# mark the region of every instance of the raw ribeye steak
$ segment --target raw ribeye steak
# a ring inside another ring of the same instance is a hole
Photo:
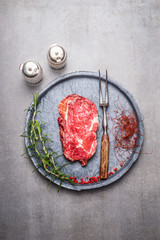
[[[68,96],[61,101],[59,105],[59,113],[60,115],[58,119],[59,127],[60,139],[63,146],[64,156],[71,161],[75,161],[79,160],[82,166],[86,165],[88,160],[92,157],[96,150],[97,144],[96,137],[96,133],[98,126],[98,115],[96,106],[93,102],[88,99],[78,95],[74,94]]]

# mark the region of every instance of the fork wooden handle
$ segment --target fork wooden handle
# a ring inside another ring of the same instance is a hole
[[[108,162],[109,156],[109,138],[108,134],[106,135],[103,134],[101,142],[101,157],[100,172],[100,178],[103,179],[107,179],[108,177],[108,164],[109,160]]]

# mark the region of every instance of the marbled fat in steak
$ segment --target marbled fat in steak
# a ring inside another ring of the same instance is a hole
[[[92,157],[96,150],[97,144],[96,137],[96,133],[98,126],[98,115],[96,106],[93,102],[86,98],[74,94],[68,96],[61,101],[59,105],[59,113],[60,115],[58,119],[59,127],[60,139],[63,146],[64,156],[71,161],[75,161],[79,160],[82,166],[86,165],[88,160]]]

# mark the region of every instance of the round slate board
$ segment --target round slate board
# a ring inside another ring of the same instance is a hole
[[[39,121],[43,121],[47,124],[44,125],[44,132],[48,134],[52,134],[51,137],[54,143],[47,143],[52,149],[62,154],[62,147],[59,134],[59,128],[57,120],[59,116],[58,109],[59,104],[62,99],[71,94],[77,94],[89,99],[96,104],[98,111],[99,126],[97,132],[97,149],[95,154],[88,162],[86,166],[82,167],[78,161],[68,165],[65,168],[66,175],[71,173],[71,176],[77,176],[79,180],[82,178],[87,181],[86,176],[99,176],[100,160],[101,138],[103,133],[102,126],[102,118],[103,116],[102,109],[99,105],[99,87],[98,74],[93,72],[75,72],[60,77],[53,81],[43,90],[39,94],[40,103],[38,104],[37,109],[42,112],[36,115],[36,119]],[[109,106],[107,109],[108,116],[114,116],[115,107],[114,103],[118,98],[125,109],[132,110],[136,113],[139,123],[139,129],[142,135],[138,135],[137,141],[138,145],[135,151],[130,153],[130,157],[124,165],[120,168],[120,164],[116,158],[114,153],[114,149],[113,145],[114,141],[112,134],[109,134],[110,141],[109,156],[109,173],[115,167],[119,168],[117,172],[108,177],[108,179],[99,181],[97,183],[84,185],[78,184],[74,186],[67,181],[62,183],[62,187],[78,191],[102,187],[114,182],[124,175],[131,167],[132,165],[137,159],[139,155],[143,141],[144,129],[142,118],[138,107],[132,95],[123,87],[118,83],[109,78],[108,82],[109,100]],[[27,131],[33,113],[29,110],[26,117],[26,125],[25,130]],[[59,165],[71,162],[62,156],[57,159]],[[34,157],[31,157],[31,152],[28,148],[28,153],[35,166],[39,163],[38,159]],[[105,76],[101,75],[102,79],[102,83],[103,95],[105,88]],[[42,175],[46,175],[45,171],[42,167],[38,169]],[[112,121],[108,119],[108,128],[112,129]],[[29,138],[25,138],[26,147],[30,145]],[[53,181],[58,185],[61,182],[57,179]],[[45,177],[51,180],[50,175]]]

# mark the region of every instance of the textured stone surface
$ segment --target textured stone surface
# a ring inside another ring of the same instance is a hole
[[[59,240],[86,239],[141,240],[160,239],[160,200],[160,170],[159,159],[160,151],[158,138],[160,118],[159,109],[160,83],[159,79],[160,71],[160,48],[159,44],[160,34],[160,20],[159,16],[160,6],[159,0],[137,0],[133,1],[107,0],[94,1],[76,0],[45,1],[1,0],[0,15],[0,50],[1,54],[0,73],[1,84],[0,93],[0,120],[1,124],[0,133],[1,138],[0,151],[0,192],[0,239],[11,240],[31,240],[52,239]],[[145,133],[145,138],[142,152],[151,154],[141,154],[139,159],[125,176],[115,183],[101,189],[82,192],[75,192],[64,189],[57,195],[57,186],[53,184],[47,187],[47,181],[38,173],[32,173],[34,168],[32,162],[21,156],[24,148],[24,139],[19,137],[24,128],[26,114],[23,110],[28,107],[32,98],[32,93],[38,92],[54,79],[63,74],[80,70],[93,71],[100,69],[104,74],[106,67],[111,77],[125,86],[134,96],[144,117]],[[40,84],[33,87],[26,84],[18,70],[19,64],[30,59],[36,60],[42,65],[44,72],[44,78]],[[67,66],[58,72],[49,68],[46,57],[49,46],[54,42],[62,44],[68,52]]]

